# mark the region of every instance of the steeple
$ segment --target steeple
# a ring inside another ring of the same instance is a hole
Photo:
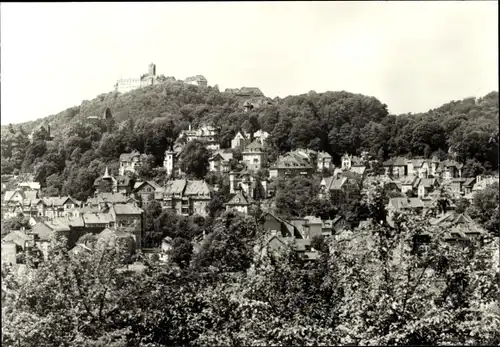
[[[107,179],[111,178],[108,172],[108,167],[106,166],[105,172],[103,176],[103,179]]]

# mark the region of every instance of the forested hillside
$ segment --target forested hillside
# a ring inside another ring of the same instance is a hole
[[[102,174],[106,165],[116,171],[120,154],[134,149],[153,155],[157,165],[161,164],[165,150],[172,145],[181,130],[207,123],[217,127],[222,147],[229,147],[232,138],[238,130],[254,131],[262,129],[270,133],[270,157],[300,147],[330,152],[336,164],[345,152],[357,154],[368,150],[373,157],[381,160],[400,155],[427,157],[434,155],[445,158],[450,152],[466,165],[463,171],[477,174],[498,169],[498,92],[492,92],[481,98],[471,98],[452,102],[422,114],[389,115],[387,106],[376,98],[344,91],[320,93],[310,92],[306,94],[271,100],[266,107],[244,112],[242,105],[243,100],[232,94],[220,92],[217,87],[201,88],[180,83],[147,87],[124,94],[113,93],[103,94],[92,100],[47,118],[25,124],[2,127],[1,146],[1,174],[16,174],[20,172],[33,172],[36,179],[52,194],[69,194],[83,200],[91,193],[94,180]],[[50,124],[53,140],[49,141],[40,133],[36,133],[31,144],[28,135],[41,124]],[[112,120],[87,118],[103,115],[107,107],[113,115]]]

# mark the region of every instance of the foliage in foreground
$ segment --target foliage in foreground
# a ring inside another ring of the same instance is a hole
[[[354,343],[364,345],[475,344],[499,344],[500,315],[497,299],[499,281],[498,268],[498,239],[484,239],[482,245],[452,246],[441,241],[446,228],[436,229],[417,216],[403,215],[395,218],[395,229],[381,224],[373,224],[353,233],[344,233],[331,242],[317,263],[305,264],[298,262],[295,254],[285,250],[261,259],[259,265],[242,272],[223,272],[238,256],[248,260],[248,252],[234,252],[208,268],[197,267],[196,262],[182,269],[151,264],[142,272],[128,271],[121,266],[115,253],[98,253],[71,258],[63,246],[55,250],[51,259],[32,272],[24,284],[6,268],[2,268],[2,287],[5,291],[2,300],[3,345],[8,346],[77,346],[258,345],[325,345]],[[220,222],[220,228],[248,235],[253,228],[225,216]],[[214,254],[222,249],[221,240],[229,248],[234,238],[226,237],[210,243],[202,254]],[[435,235],[430,244],[423,246],[416,241],[424,231]]]

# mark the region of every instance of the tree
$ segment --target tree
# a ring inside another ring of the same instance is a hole
[[[329,262],[338,269],[334,284],[343,287],[339,315],[344,319],[333,329],[343,343],[374,344],[411,344],[472,343],[497,341],[499,336],[490,323],[500,318],[497,314],[492,313],[495,307],[490,302],[492,293],[499,285],[494,283],[495,269],[492,256],[499,246],[490,240],[483,248],[471,243],[464,248],[448,245],[442,238],[447,231],[430,226],[423,217],[402,214],[395,218],[395,228],[374,224],[369,228],[354,234],[344,234],[330,245],[333,252]],[[417,241],[422,233],[433,235],[431,241],[423,249]],[[476,313],[465,321],[458,318],[470,310]],[[482,305],[489,308],[484,310],[478,309]]]
[[[154,156],[150,154],[148,155],[147,155],[145,160],[139,168],[138,171],[138,176],[142,178],[144,180],[150,180],[154,177],[155,173],[154,170],[156,166],[156,160]]]
[[[462,176],[465,177],[476,177],[485,173],[485,170],[481,163],[479,162],[475,159],[468,159],[462,168]]]
[[[194,263],[197,268],[213,267],[221,271],[243,271],[249,268],[253,260],[253,254],[252,241],[255,240],[258,234],[257,226],[253,218],[236,214],[232,212],[225,212],[215,221],[212,233],[205,239],[196,255]]]
[[[2,238],[12,231],[13,230],[19,230],[23,228],[27,230],[31,229],[31,225],[29,223],[29,218],[22,215],[19,215],[2,221],[1,232],[1,236]]]
[[[500,224],[499,213],[499,186],[498,182],[495,182],[491,185],[486,187],[484,190],[476,192],[473,199],[472,204],[467,211],[473,219],[474,218],[494,236],[499,236],[499,228]]]
[[[188,267],[192,256],[193,246],[190,240],[181,237],[177,237],[173,239],[172,244],[171,256],[170,258],[173,263],[178,264],[182,268]]]
[[[311,247],[318,251],[322,252],[323,253],[328,253],[328,244],[325,240],[325,237],[322,235],[317,235],[313,237],[311,241]]]
[[[189,175],[193,176],[197,178],[203,178],[208,171],[208,161],[210,156],[209,152],[202,142],[196,140],[188,143],[185,148],[181,155],[179,163],[182,171]]]

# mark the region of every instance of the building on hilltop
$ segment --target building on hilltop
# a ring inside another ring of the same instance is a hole
[[[162,75],[156,75],[156,65],[152,62],[148,67],[148,73],[144,74],[138,78],[125,78],[119,79],[115,85],[115,91],[120,93],[124,93],[140,88],[146,87],[146,86],[162,84],[172,82],[176,79],[171,77],[168,78]]]
[[[243,87],[239,88],[227,88],[224,92],[229,93],[242,97],[263,97],[264,95],[260,89],[255,87]]]
[[[202,87],[207,87],[208,83],[206,78],[204,76],[200,75],[196,75],[196,76],[187,77],[183,82],[187,84],[196,85]]]

